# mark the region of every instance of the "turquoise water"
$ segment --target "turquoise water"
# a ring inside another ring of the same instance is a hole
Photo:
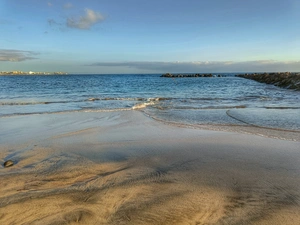
[[[152,117],[168,122],[175,122],[193,125],[203,124],[226,125],[250,125],[300,131],[300,92],[280,88],[237,77],[232,74],[226,74],[222,77],[204,78],[161,78],[160,74],[150,75],[133,75],[125,74],[123,75],[72,75],[50,76],[1,76],[0,103],[0,117],[15,116],[30,114],[56,113],[77,111],[86,112],[94,112],[128,110],[140,110]]]

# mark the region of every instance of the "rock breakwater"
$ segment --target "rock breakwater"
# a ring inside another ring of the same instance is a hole
[[[222,77],[222,75],[218,74],[220,75],[214,75],[210,73],[204,74],[197,73],[193,74],[175,74],[168,73],[161,75],[161,77],[172,78],[186,78],[201,77]]]
[[[280,72],[276,73],[265,73],[239,74],[235,76],[240,77],[257,81],[261,83],[271,84],[279,87],[297,90],[298,91],[300,91],[300,73],[283,72]]]

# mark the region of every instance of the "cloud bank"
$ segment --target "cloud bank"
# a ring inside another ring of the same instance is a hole
[[[85,29],[83,30],[89,29],[94,25],[97,23],[101,22],[105,19],[103,15],[98,12],[94,11],[90,9],[85,9],[85,15],[81,16],[78,18],[67,18],[67,27],[71,28],[80,29]]]
[[[38,55],[38,53],[31,51],[16,50],[8,49],[0,49],[0,61],[18,62],[24,61],[27,60],[38,59],[33,55]]]
[[[153,62],[149,61],[139,62],[141,61],[133,62],[103,62],[93,63],[86,66],[114,67],[119,67],[136,69],[144,71],[163,72],[181,73],[208,72],[264,72],[289,71],[291,72],[300,71],[300,61],[286,61],[264,60],[260,60],[258,61],[245,61],[241,62],[227,61],[206,61],[184,62]]]

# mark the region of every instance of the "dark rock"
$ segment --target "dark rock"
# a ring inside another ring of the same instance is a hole
[[[7,160],[9,161],[4,162],[3,166],[4,164],[4,167],[10,167],[14,165],[14,162],[11,160]]]
[[[198,74],[200,73],[192,74],[173,74],[168,73],[161,75],[161,77],[172,78],[190,78],[205,77],[213,77],[213,74]]]
[[[262,83],[271,84],[279,87],[297,90],[298,91],[300,91],[300,73],[281,72],[277,73],[263,73],[243,74],[239,74],[235,76],[240,77],[257,81]]]
[[[167,74],[164,74],[160,77],[172,77],[173,75],[169,73],[165,73]]]

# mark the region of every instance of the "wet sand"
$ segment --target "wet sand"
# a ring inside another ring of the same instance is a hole
[[[11,158],[16,164],[8,168],[0,167],[0,224],[168,224],[300,224],[300,146],[298,141],[288,141],[238,133],[194,129],[164,124],[154,120],[137,111],[101,113],[72,113],[24,116],[0,118],[0,164]]]

